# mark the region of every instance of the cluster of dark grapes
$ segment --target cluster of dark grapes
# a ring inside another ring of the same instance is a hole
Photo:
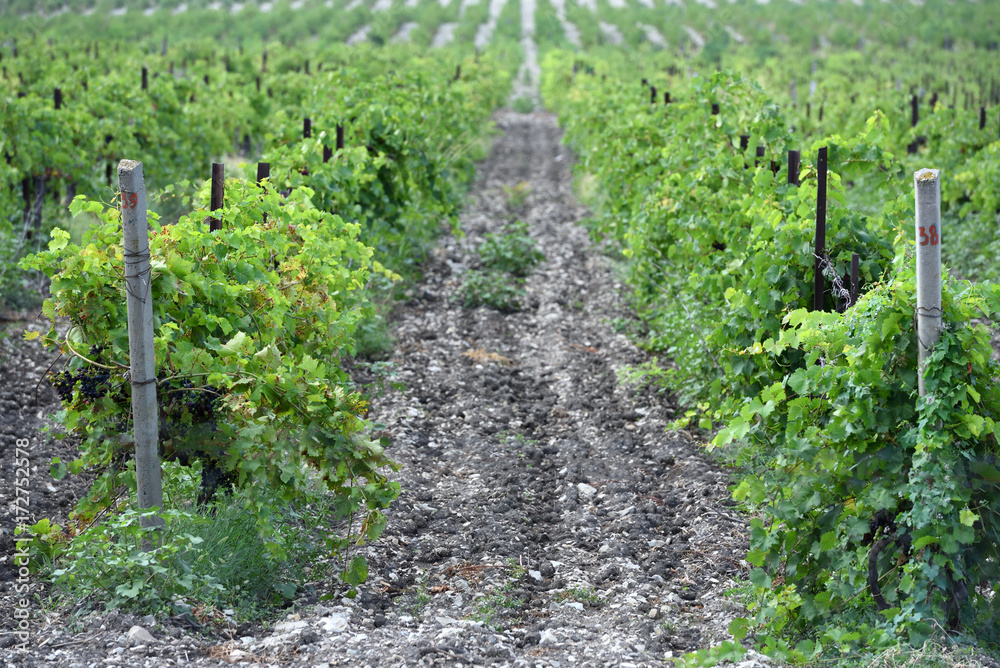
[[[213,386],[201,387],[194,387],[190,381],[185,381],[178,387],[174,387],[164,395],[163,413],[169,422],[175,425],[202,425],[214,423],[219,405],[220,394],[217,388]]]
[[[208,502],[219,487],[229,488],[236,480],[235,472],[227,471],[221,465],[223,450],[218,441],[217,425],[222,404],[222,395],[216,386],[196,387],[188,380],[176,385],[162,395],[164,403],[161,408],[164,418],[161,422],[161,439],[165,446],[162,456],[166,459],[175,460],[187,466],[197,460],[202,462],[202,489],[198,503]]]
[[[104,368],[87,365],[75,370],[69,370],[53,373],[50,379],[52,385],[63,402],[68,403],[72,401],[74,389],[78,389],[80,397],[87,403],[91,403],[113,393],[118,393],[121,389],[114,386],[115,377]],[[104,346],[93,346],[90,350],[90,360],[99,361],[104,350]]]
[[[184,409],[190,417],[193,424],[203,424],[215,419],[216,412],[219,395],[217,388],[209,386],[200,390],[193,390],[183,393]]]

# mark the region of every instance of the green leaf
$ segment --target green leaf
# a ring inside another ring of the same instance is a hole
[[[54,457],[50,466],[50,474],[53,479],[60,480],[68,473],[67,465],[61,461],[59,457]]]
[[[294,583],[286,582],[279,582],[274,585],[275,589],[287,600],[293,600],[297,591],[297,587]]]
[[[355,586],[362,584],[367,580],[368,574],[368,566],[364,556],[355,556],[352,560],[350,566],[341,573],[341,578],[345,583]]]
[[[738,617],[733,619],[728,628],[728,632],[736,641],[743,640],[747,636],[749,625],[749,620]]]
[[[996,483],[1000,483],[1000,470],[989,464],[979,461],[981,462],[970,462],[969,465],[970,470],[978,476],[989,482]]]
[[[241,346],[246,338],[246,333],[239,331],[225,344],[221,346],[218,351],[220,356],[225,357],[233,356],[239,354]]]
[[[963,525],[971,527],[981,518],[975,513],[974,513],[968,509],[962,509],[960,512],[960,520]]]
[[[142,589],[142,582],[137,582],[132,584],[122,584],[117,586],[115,590],[118,595],[128,599],[133,599],[138,597]]]
[[[749,577],[750,581],[757,586],[766,589],[770,589],[772,580],[769,575],[761,568],[755,568],[751,570]]]

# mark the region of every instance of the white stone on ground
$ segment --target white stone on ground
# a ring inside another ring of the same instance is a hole
[[[148,645],[156,642],[154,637],[143,627],[136,625],[131,627],[127,635],[128,641],[131,646],[140,645]]]

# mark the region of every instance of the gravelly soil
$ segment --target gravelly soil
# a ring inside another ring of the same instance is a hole
[[[725,594],[745,566],[746,522],[729,508],[728,475],[706,460],[686,435],[665,430],[674,410],[668,396],[620,384],[615,371],[647,358],[613,327],[613,320],[627,316],[611,261],[592,245],[579,221],[588,214],[572,197],[571,154],[559,143],[561,134],[552,115],[500,113],[496,121],[501,132],[461,218],[465,238],[444,238],[410,299],[393,314],[397,347],[392,361],[405,387],[374,400],[371,417],[387,432],[403,492],[392,508],[385,536],[367,549],[371,576],[356,598],[299,606],[275,629],[240,630],[248,635],[233,640],[193,634],[166,621],[115,614],[92,617],[70,631],[59,614],[35,611],[29,652],[13,651],[11,635],[0,635],[0,657],[11,665],[95,666],[100,665],[326,665],[659,665],[671,656],[728,638],[724,628],[740,608]],[[468,311],[454,298],[466,272],[477,265],[475,250],[485,235],[518,218],[527,222],[546,259],[528,279],[525,310],[507,315],[483,307]],[[36,431],[46,410],[24,405],[47,362],[22,344],[13,348],[4,369],[2,440],[4,476],[8,481],[10,443],[24,433],[38,443],[32,505],[39,514],[65,514],[79,490],[47,482],[47,462],[72,444],[46,443]],[[0,628],[11,629],[10,487],[5,485],[1,569],[5,611]],[[530,189],[526,201],[516,207],[505,190],[525,181]],[[152,640],[126,636],[135,624],[152,633]],[[42,385],[41,400],[52,411],[56,397]]]

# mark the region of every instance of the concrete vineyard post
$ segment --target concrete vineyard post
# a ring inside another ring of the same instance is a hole
[[[122,218],[129,348],[131,393],[138,500],[138,508],[162,507],[161,473],[158,452],[158,419],[150,261],[147,220],[146,195],[141,162],[123,159],[118,166],[118,176]],[[155,517],[142,520],[145,526],[163,526],[162,518]]]
[[[817,167],[817,197],[814,269],[814,296],[813,311],[824,311],[824,291],[825,285],[822,270],[825,253],[826,227],[827,192],[827,174],[828,152],[827,147],[823,147],[818,150]]]
[[[941,279],[940,171],[935,169],[923,169],[914,173],[915,202],[916,206],[916,277],[918,360],[918,387],[920,397],[925,395],[924,372],[927,358],[931,353],[939,338],[942,325]]]

